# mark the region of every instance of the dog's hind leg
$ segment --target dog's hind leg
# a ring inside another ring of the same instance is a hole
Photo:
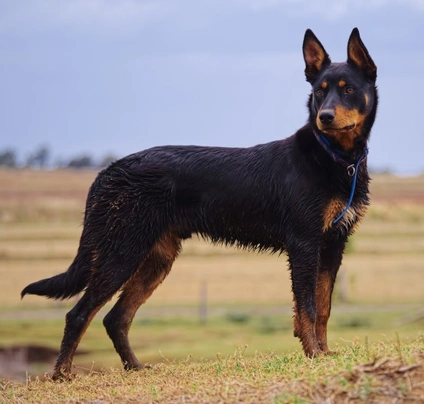
[[[71,370],[73,357],[77,347],[83,335],[94,316],[113,296],[123,285],[131,275],[131,271],[116,260],[109,259],[109,261],[98,270],[91,278],[84,294],[72,310],[67,313],[65,329],[58,358],[54,369],[53,380],[64,378],[68,380],[71,376]]]
[[[344,240],[336,239],[326,239],[323,242],[320,254],[320,264],[318,270],[316,289],[316,304],[317,308],[316,333],[319,345],[322,351],[327,353],[331,353],[328,347],[327,338],[327,325],[331,310],[331,298],[337,273],[341,263],[345,242]]]
[[[127,370],[144,368],[137,359],[130,345],[128,338],[128,333],[135,314],[138,309],[150,296],[157,287],[164,279],[168,275],[173,263],[179,252],[181,247],[180,238],[168,233],[157,242],[146,259],[140,266],[136,273],[128,280],[119,299],[113,308],[106,316],[103,322],[117,352],[120,356],[125,369]]]

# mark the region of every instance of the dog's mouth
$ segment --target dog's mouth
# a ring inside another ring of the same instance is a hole
[[[319,125],[319,129],[324,132],[332,133],[341,132],[349,132],[356,128],[356,124],[351,124],[349,125],[344,126],[340,127],[335,125]]]
[[[346,125],[319,125],[318,127],[320,131],[327,134],[336,140],[340,144],[341,148],[347,151],[352,149],[354,145],[354,140],[358,135],[358,126],[357,122],[352,124]]]

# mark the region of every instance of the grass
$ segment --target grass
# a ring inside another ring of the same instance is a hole
[[[405,343],[398,341],[387,343],[362,344],[354,343],[340,349],[336,355],[309,359],[299,352],[282,355],[271,352],[257,352],[247,358],[248,347],[240,346],[229,355],[219,355],[214,359],[193,361],[190,356],[182,360],[170,360],[165,357],[151,369],[128,373],[114,368],[101,371],[90,371],[88,375],[79,375],[71,383],[56,383],[44,378],[29,379],[24,383],[0,380],[0,401],[6,403],[51,402],[93,402],[200,403],[222,402],[227,403],[259,403],[366,402],[376,403],[403,402],[420,402],[424,397],[424,355],[424,337]]]
[[[287,354],[293,352],[301,352],[300,342],[292,336],[292,314],[288,312],[276,314],[268,313],[254,314],[245,308],[240,307],[231,309],[225,316],[211,316],[205,324],[194,317],[175,317],[165,318],[137,316],[131,329],[130,339],[137,356],[144,362],[153,363],[161,362],[163,358],[183,359],[190,355],[194,362],[213,358],[218,354],[228,356],[233,352],[235,346],[249,346],[246,357],[253,356],[255,352],[270,351]],[[351,345],[355,341],[362,344],[394,341],[397,334],[404,340],[414,340],[422,329],[422,322],[416,322],[400,325],[402,319],[411,312],[411,307],[385,308],[379,307],[372,310],[368,307],[353,309],[349,306],[335,308],[329,324],[329,343],[332,348],[339,350]],[[41,324],[39,319],[13,320],[1,321],[0,326],[1,344],[6,347],[37,345],[57,350],[63,333],[64,314],[61,319],[52,319],[44,318]],[[94,320],[81,341],[78,352],[85,354],[75,358],[74,362],[79,372],[86,373],[86,369],[98,369],[112,367],[120,367],[120,361],[102,324],[100,315]],[[54,354],[53,359],[42,364],[38,362],[26,367],[19,368],[13,377],[22,379],[26,372],[32,376],[42,374],[52,370]]]

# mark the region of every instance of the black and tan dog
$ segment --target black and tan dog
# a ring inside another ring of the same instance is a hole
[[[101,307],[120,291],[119,300],[104,319],[104,325],[126,369],[139,369],[143,367],[134,355],[128,340],[128,332],[135,313],[167,275],[180,251],[182,241],[196,234],[211,241],[259,251],[286,252],[289,260],[294,298],[294,335],[300,338],[305,354],[310,357],[329,352],[327,344],[327,323],[330,313],[332,291],[347,239],[357,227],[369,204],[368,191],[369,178],[366,165],[367,145],[377,108],[376,67],[360,38],[358,30],[354,28],[348,42],[348,58],[346,63],[332,63],[324,48],[311,30],[306,30],[303,46],[306,79],[312,86],[308,104],[310,121],[292,136],[284,139],[248,148],[231,148],[184,146],[155,147],[120,159],[101,172],[91,186],[87,199],[83,230],[76,258],[66,272],[31,284],[22,291],[22,295],[33,294],[64,300],[84,290],[84,294],[74,308],[67,314],[64,335],[53,378],[70,377],[73,357],[79,342],[90,322]]]

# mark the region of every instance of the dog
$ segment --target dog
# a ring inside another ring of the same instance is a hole
[[[305,354],[309,357],[330,353],[327,342],[327,323],[330,315],[332,291],[348,237],[356,230],[369,205],[369,177],[367,169],[368,140],[376,116],[378,97],[376,86],[377,69],[356,27],[349,36],[346,63],[332,63],[322,44],[310,29],[305,32],[303,47],[306,80],[313,86],[307,104],[309,112],[308,123],[288,138],[246,148],[183,146],[154,147],[122,158],[100,172],[91,186],[87,197],[83,228],[77,255],[66,272],[28,285],[21,293],[46,296],[53,299],[65,299],[85,291],[76,305],[67,313],[64,335],[52,379],[70,379],[72,360],[79,342],[95,314],[119,291],[121,297],[102,321],[126,370],[143,368],[129,344],[128,333],[136,311],[165,279],[180,251],[182,241],[196,235],[211,241],[253,250],[287,254],[291,273],[294,308],[294,336],[299,338]]]

